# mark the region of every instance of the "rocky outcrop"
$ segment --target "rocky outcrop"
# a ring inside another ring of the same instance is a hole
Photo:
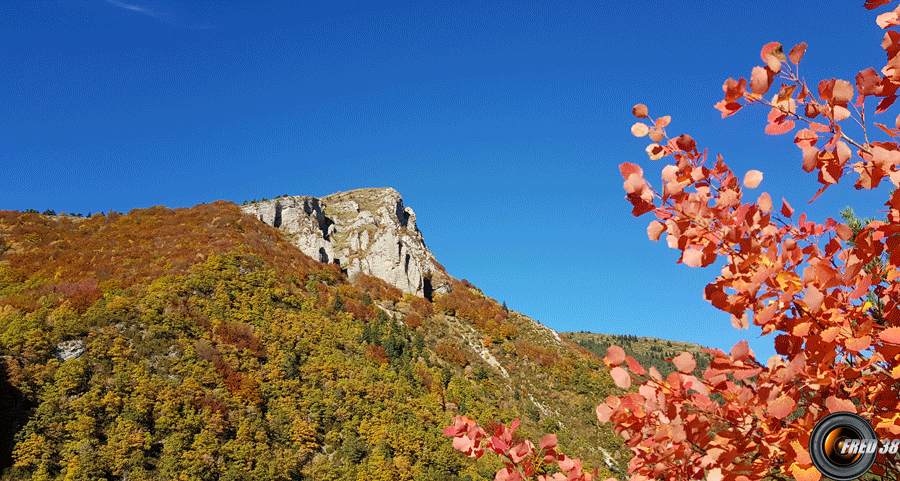
[[[452,279],[427,247],[416,224],[416,218],[412,208],[404,206],[400,194],[392,188],[370,188],[341,192],[320,198],[306,196],[288,196],[242,206],[242,210],[268,224],[285,231],[290,239],[306,254],[321,262],[336,263],[352,278],[361,273],[378,277],[408,293],[427,297],[450,292]]]

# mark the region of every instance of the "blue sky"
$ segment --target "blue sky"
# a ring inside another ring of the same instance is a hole
[[[773,338],[731,328],[729,319],[702,299],[702,289],[718,272],[677,265],[678,252],[646,238],[647,217],[632,218],[617,166],[624,161],[640,163],[653,181],[664,164],[646,159],[646,140],[630,135],[632,104],[645,102],[653,116],[671,115],[670,136],[688,133],[713,153],[721,153],[740,175],[755,167],[766,176],[754,195],[767,191],[821,222],[849,204],[861,215],[874,215],[883,205],[886,192],[858,192],[849,184],[830,189],[813,204],[805,204],[818,188],[815,175],[800,171],[801,155],[788,136],[764,135],[765,110],[752,108],[724,120],[712,106],[722,98],[721,84],[729,77],[748,77],[763,44],[780,40],[787,49],[802,40],[810,44],[801,68],[813,85],[821,78],[852,78],[861,69],[885,65],[875,15],[858,2],[800,3],[776,7],[768,3],[503,1],[467,2],[219,2],[80,1],[0,2],[0,190],[0,209],[79,212],[124,211],[156,205],[189,206],[221,199],[238,202],[280,195],[321,195],[365,187],[395,187],[415,210],[427,244],[452,275],[470,280],[491,296],[559,331],[580,330],[686,340],[726,350],[745,337],[762,360],[773,354]],[[875,121],[893,125],[890,112]]]

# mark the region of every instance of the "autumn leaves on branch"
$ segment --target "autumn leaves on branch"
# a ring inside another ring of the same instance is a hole
[[[760,186],[763,174],[753,169],[739,179],[719,154],[713,161],[689,135],[667,136],[670,116],[651,118],[646,105],[635,105],[633,135],[652,139],[646,150],[651,160],[672,159],[662,169],[660,187],[654,188],[636,163],[619,166],[634,216],[654,213],[646,232],[652,241],[666,234],[669,247],[681,250],[680,263],[703,268],[724,257],[721,274],[705,288],[704,299],[730,315],[735,328],[758,325],[764,334],[774,334],[777,356],[758,362],[744,340],[726,353],[715,349],[705,351],[714,356],[708,369],[698,372],[694,357],[686,352],[671,359],[678,371],[663,377],[654,367],[647,370],[617,346],[611,346],[604,360],[615,383],[626,391],[639,382],[638,391],[608,398],[596,408],[600,422],[612,422],[633,453],[629,471],[631,481],[693,479],[716,481],[750,481],[773,479],[816,481],[822,477],[808,455],[809,435],[816,422],[830,412],[852,411],[870,420],[880,438],[900,436],[897,381],[900,377],[900,210],[900,189],[889,195],[885,221],[872,221],[857,232],[831,218],[820,224],[810,220],[783,200],[777,211],[768,192],[744,201],[745,190]],[[803,171],[817,171],[821,188],[809,202],[848,174],[856,174],[856,189],[875,189],[884,178],[900,188],[900,116],[895,122],[896,130],[875,122],[876,129],[867,128],[866,99],[875,98],[875,114],[885,113],[895,102],[900,81],[900,33],[889,29],[880,43],[888,58],[880,73],[871,67],[859,72],[854,81],[824,78],[813,90],[798,72],[807,45],[800,43],[786,54],[776,41],[761,48],[762,65],[753,68],[749,79],[729,79],[723,84],[724,99],[716,105],[724,118],[751,104],[768,107],[766,134],[785,134],[798,128],[793,141],[801,149]],[[497,448],[473,421],[461,416],[444,434],[455,436],[454,446],[472,456],[480,448],[506,456],[511,473],[497,474],[497,479],[581,479],[564,470],[551,477],[535,478],[505,450]],[[900,8],[877,16],[877,24],[885,30],[900,25]],[[896,470],[893,458],[880,456],[870,473],[883,477]],[[844,127],[851,118],[860,127],[858,136],[852,138]],[[868,0],[865,7],[871,10],[889,2]],[[776,81],[780,81],[777,92],[766,98]],[[878,304],[864,300],[871,293]]]

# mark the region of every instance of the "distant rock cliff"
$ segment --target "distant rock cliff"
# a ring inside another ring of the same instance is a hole
[[[423,237],[416,225],[416,217],[411,207],[404,207],[400,194],[392,188],[367,188],[338,193],[319,198],[307,196],[288,196],[242,206],[242,210],[266,223],[285,231],[296,245],[306,254],[322,262],[338,264],[352,278],[360,273],[378,277],[408,293],[429,297],[434,293],[441,294],[448,293],[451,288],[451,279],[424,243]]]

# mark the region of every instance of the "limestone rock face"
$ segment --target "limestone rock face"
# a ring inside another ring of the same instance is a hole
[[[416,216],[412,209],[404,206],[400,194],[392,188],[367,188],[338,193],[320,198],[305,196],[289,196],[242,206],[242,210],[268,224],[285,231],[295,244],[306,254],[321,262],[339,264],[351,279],[361,273],[378,277],[407,293],[429,297],[433,294],[444,294],[450,292],[452,279],[424,243],[423,237],[416,225]]]

